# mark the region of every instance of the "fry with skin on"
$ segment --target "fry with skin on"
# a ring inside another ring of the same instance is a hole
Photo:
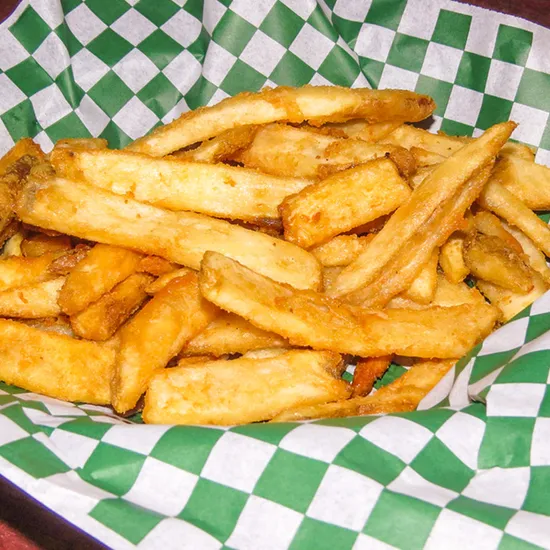
[[[39,318],[56,316],[60,314],[61,310],[58,304],[58,297],[65,280],[64,276],[53,279],[39,282],[26,286],[5,290],[0,292],[0,317],[9,317],[33,319]]]
[[[419,357],[460,357],[491,331],[498,314],[496,310],[487,304],[468,305],[451,308],[428,308],[424,310],[411,310],[397,309],[378,311],[351,308],[325,295],[311,291],[301,291],[273,281],[217,253],[210,252],[205,255],[200,274],[200,288],[204,297],[221,308],[240,315],[263,330],[272,331],[288,339],[292,345],[324,349],[365,357],[374,357],[396,353],[400,355]],[[418,338],[419,333],[423,334],[423,339]]]
[[[411,92],[399,90],[374,90],[363,88],[352,89],[334,86],[304,86],[299,88],[283,87],[264,90],[258,93],[243,92],[231,98],[226,99],[211,107],[204,107],[185,113],[171,123],[157,128],[148,135],[129,144],[128,149],[154,156],[163,156],[192,144],[206,140],[228,130],[242,126],[282,121],[296,123],[307,121],[316,126],[329,122],[343,122],[351,119],[362,118],[369,122],[398,121],[416,122],[427,118],[436,107],[432,98]]]
[[[105,405],[110,403],[110,381],[114,365],[115,353],[113,349],[94,342],[74,339],[64,335],[48,332],[13,321],[0,319],[0,380],[18,386],[27,390],[63,400]]]
[[[44,181],[30,180],[19,197],[17,211],[20,218],[31,223],[97,242],[121,246],[160,256],[183,266],[198,269],[204,253],[209,250],[214,250],[229,256],[274,279],[301,288],[319,288],[321,281],[320,265],[313,255],[295,245],[257,231],[248,230],[228,222],[189,212],[170,212],[107,192],[87,185],[57,178]]]
[[[152,376],[146,396],[143,416],[144,422],[170,424],[231,425],[268,420],[286,408],[319,403],[349,397],[349,385],[332,374],[343,370],[343,362],[338,354],[326,351],[303,351],[293,350],[277,356],[260,359],[241,358],[229,361],[222,360],[190,364],[186,361],[183,366],[168,369]]]
[[[201,297],[198,287],[197,275],[191,272],[184,276],[173,280],[150,300],[119,332],[120,348],[117,357],[114,377],[112,383],[112,404],[117,412],[123,413],[134,408],[140,397],[146,390],[150,377],[157,371],[165,368],[170,359],[176,355],[187,342],[203,330],[216,314],[216,309]]]
[[[387,356],[372,358],[360,359],[357,363],[354,371],[352,383],[353,397],[366,396],[370,394],[377,379],[382,377],[389,367],[392,359],[391,355]]]

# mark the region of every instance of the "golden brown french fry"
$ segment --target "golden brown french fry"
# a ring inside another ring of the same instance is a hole
[[[513,159],[511,160],[521,159],[533,163],[535,160],[536,149],[534,149],[524,144],[511,141],[508,141],[503,147],[499,153],[499,158],[504,159]]]
[[[42,331],[51,332],[68,336],[72,338],[75,336],[70,324],[69,318],[63,315],[58,315],[60,316],[35,319],[18,319],[18,321],[28,326],[42,330]]]
[[[157,128],[150,134],[130,144],[129,149],[155,156],[163,156],[192,144],[206,140],[232,128],[254,124],[264,124],[277,121],[286,121],[294,123],[308,121],[313,125],[320,125],[326,122],[342,122],[355,118],[363,118],[368,122],[399,121],[417,122],[429,116],[435,108],[435,102],[429,97],[410,92],[391,90],[352,89],[333,86],[305,86],[300,88],[280,87],[273,89],[266,89],[258,93],[243,92],[231,98],[226,99],[211,107],[201,108],[185,113],[169,124]]]
[[[142,258],[139,264],[138,271],[148,273],[155,276],[161,276],[172,272],[177,270],[178,266],[161,257],[148,255]]]
[[[73,148],[96,149],[106,149],[108,146],[108,140],[101,138],[66,138],[57,141],[54,147],[54,152],[62,148],[75,149]]]
[[[301,291],[275,282],[217,253],[209,252],[204,257],[200,274],[200,286],[202,294],[216,305],[243,317],[264,330],[272,331],[288,339],[293,345],[324,349],[366,357],[374,357],[395,353],[406,356],[425,357],[460,357],[490,332],[497,318],[496,309],[486,304],[467,305],[450,308],[428,308],[424,310],[395,309],[383,311],[353,309],[325,295],[311,291]],[[420,340],[417,334],[424,334]]]
[[[35,283],[30,285],[6,290],[0,292],[0,317],[9,317],[33,319],[60,315],[61,310],[58,304],[58,299],[59,293],[65,281],[64,277],[58,278]]]
[[[448,281],[452,283],[457,284],[463,281],[469,273],[469,269],[465,264],[463,255],[465,234],[458,232],[454,232],[447,240],[440,249],[439,263]]]
[[[403,124],[398,127],[388,135],[381,140],[384,143],[398,145],[410,149],[416,148],[439,155],[443,157],[448,157],[460,150],[466,143],[463,138],[457,138],[440,133],[434,134],[422,129],[407,124]]]
[[[110,379],[112,375],[115,353],[113,349],[96,343],[74,339],[64,335],[48,332],[9,320],[0,319],[0,380],[20,387],[30,391],[69,401],[76,401],[104,405],[110,403]]]
[[[157,371],[164,368],[172,357],[176,355],[186,343],[204,329],[216,314],[216,309],[201,297],[198,287],[197,275],[192,272],[184,276],[173,280],[150,300],[119,332],[120,348],[117,358],[115,372],[112,383],[112,404],[117,412],[123,413],[134,408],[140,397],[146,390],[150,377]]]
[[[404,297],[408,298],[420,304],[427,304],[431,303],[435,295],[437,283],[437,270],[439,255],[439,249],[435,249],[428,261],[421,270],[412,283],[403,293]]]
[[[352,383],[353,397],[366,396],[370,394],[377,379],[382,377],[389,367],[393,356],[384,356],[382,357],[360,359],[355,366]]]
[[[74,248],[67,251],[56,258],[52,261],[48,268],[49,273],[54,276],[67,275],[76,267],[76,265],[85,258],[92,247],[84,244],[79,244]]]
[[[414,158],[415,162],[418,167],[434,166],[442,163],[446,158],[445,156],[423,149],[416,147],[412,147],[410,151]]]
[[[274,279],[301,288],[319,288],[321,281],[320,266],[315,257],[293,244],[269,236],[260,232],[248,230],[233,224],[198,214],[184,212],[174,213],[134,201],[87,185],[57,178],[45,181],[29,181],[19,198],[17,209],[20,218],[30,223],[90,240],[131,248],[149,254],[158,255],[184,266],[199,270],[201,258],[207,250],[214,250],[227,255]]]
[[[426,166],[418,167],[416,171],[413,175],[409,177],[408,181],[412,189],[416,189],[427,177],[430,173],[431,174],[437,165],[433,165],[431,166]]]
[[[507,189],[500,184],[497,178],[491,178],[478,199],[479,204],[483,207],[493,212],[498,216],[506,220],[509,224],[518,228],[526,235],[544,252],[546,256],[550,256],[550,229],[547,224],[543,221],[519,199]]]
[[[393,215],[363,253],[358,256],[355,261],[344,269],[336,281],[333,290],[334,295],[341,296],[357,290],[373,281],[394,255],[398,254],[415,233],[426,224],[438,206],[448,201],[483,167],[489,164],[505,142],[515,127],[514,123],[509,122],[493,126],[474,142],[466,145],[433,170],[423,183],[415,189],[408,200]]]
[[[146,423],[221,425],[232,425],[267,420],[289,407],[314,404],[344,398],[349,395],[349,387],[347,383],[334,377],[331,372],[343,363],[337,353],[293,350],[276,357],[261,359],[242,358],[229,361],[221,360],[172,368],[154,375],[150,381],[146,396],[143,417]]]
[[[410,188],[400,176],[394,164],[389,159],[379,159],[333,175],[317,184],[308,187],[299,193],[284,200],[280,208],[286,239],[302,247],[307,248],[327,241],[334,236],[375,219],[393,211],[407,200],[410,194]]]
[[[25,238],[20,245],[22,253],[25,257],[36,257],[48,253],[63,252],[71,249],[72,245],[70,237],[64,235],[56,236],[50,236],[40,233]]]
[[[517,254],[522,254],[523,250],[521,244],[513,237],[511,233],[504,228],[503,224],[499,218],[490,212],[481,210],[471,217],[473,223],[473,227],[479,232],[485,235],[496,237],[505,242],[507,246],[514,250]]]
[[[0,257],[0,291],[4,291],[13,288],[21,287],[34,284],[56,277],[47,270],[56,256],[53,254],[45,254],[41,256],[33,258],[26,258],[22,256],[14,256]]]
[[[340,123],[327,123],[321,128],[326,128],[333,131],[338,135],[340,133],[344,136],[363,140],[370,143],[374,143],[381,140],[392,132],[402,124],[400,121],[392,122],[369,123],[364,120],[358,119]]]
[[[534,285],[533,280],[534,271],[524,263],[519,254],[509,247],[500,238],[477,233],[472,235],[465,241],[464,254],[464,259],[471,272],[475,277],[492,283],[520,294],[530,293]]]
[[[264,349],[250,350],[241,355],[243,358],[252,359],[264,359],[269,358],[276,357],[283,354],[288,352],[288,349],[284,348],[262,348]],[[342,371],[334,375],[340,377],[343,371]]]
[[[25,229],[20,229],[6,241],[3,247],[1,257],[18,256],[22,256],[21,244],[26,237],[27,233]]]
[[[184,355],[208,355],[214,357],[237,353],[244,353],[248,351],[267,348],[288,348],[289,344],[286,340],[277,334],[259,329],[241,317],[232,313],[222,312],[201,332],[196,336],[181,350]]]
[[[339,235],[323,244],[313,248],[310,251],[321,263],[325,267],[336,267],[348,265],[361,253],[375,235],[372,234],[360,237],[357,235],[353,234],[351,235]]]
[[[420,402],[437,384],[454,365],[454,360],[448,361],[422,361],[412,366],[408,371],[391,383],[379,389],[374,395],[366,397],[356,397],[352,399],[317,405],[288,409],[272,419],[272,422],[286,422],[302,420],[310,420],[318,418],[334,418],[409,411],[415,410]]]
[[[51,162],[59,176],[95,186],[138,201],[175,211],[194,211],[218,217],[251,220],[258,218],[279,218],[277,207],[286,196],[300,191],[311,182],[295,178],[282,178],[260,173],[255,170],[221,164],[212,165],[173,158],[155,158],[127,151],[113,150],[59,149],[51,154]]]
[[[172,280],[176,278],[181,277],[192,271],[188,268],[180,268],[160,276],[155,280],[146,286],[145,290],[147,294],[155,294],[161,290]]]
[[[141,259],[141,255],[129,250],[108,245],[96,244],[88,253],[85,258],[80,261],[69,274],[64,286],[59,295],[59,304],[63,312],[68,315],[73,315],[83,310],[128,277],[137,270]]]
[[[101,298],[70,318],[72,328],[75,334],[80,337],[91,340],[103,341],[109,339],[118,329],[139,307],[147,297],[145,287],[153,281],[153,277],[143,273],[134,273],[105,294]]]

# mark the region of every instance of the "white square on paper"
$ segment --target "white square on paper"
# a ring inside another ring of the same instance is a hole
[[[46,132],[42,130],[33,138],[36,143],[40,146],[45,153],[50,152],[53,147],[53,142]]]
[[[162,72],[179,91],[184,95],[189,91],[201,73],[201,66],[198,60],[188,51],[184,50],[169,63],[169,65],[164,68]]]
[[[501,327],[484,340],[482,347],[478,355],[480,356],[489,355],[498,352],[510,351],[520,347],[524,344],[529,323],[529,318],[522,318],[511,322]]]
[[[65,116],[72,112],[72,108],[56,85],[53,84],[31,96],[30,100],[33,106],[36,118],[43,129],[47,128]]]
[[[239,57],[243,61],[265,76],[269,76],[286,53],[286,49],[263,32],[258,30],[253,36]],[[268,56],[265,52],[269,52]]]
[[[225,13],[226,13],[227,9],[219,0],[210,0],[207,5],[203,15],[203,19],[202,23],[207,32],[212,35],[213,31]]]
[[[316,7],[316,3],[312,2],[304,2],[304,0],[281,0],[284,5],[285,5],[304,20],[307,20]]]
[[[105,128],[109,122],[110,119],[103,111],[89,96],[85,95],[75,112],[92,136],[98,136]]]
[[[29,54],[16,38],[9,31],[6,26],[0,29],[0,71],[6,71],[28,58]]]
[[[29,435],[26,431],[21,428],[14,422],[8,418],[0,414],[0,445],[4,445],[12,442],[18,440],[28,437]]]
[[[158,117],[134,95],[120,110],[113,118],[113,122],[119,126],[130,138],[135,140],[149,132],[158,121]]]
[[[236,61],[237,57],[230,53],[224,48],[213,41],[210,41],[202,67],[202,75],[210,82],[217,86],[221,84]]]
[[[26,98],[22,91],[10,80],[8,76],[4,74],[0,74],[0,111],[5,112],[18,104]]]
[[[52,29],[57,28],[63,21],[63,11],[60,2],[57,0],[31,0],[30,4],[31,4],[33,8],[48,25]]]
[[[416,423],[400,417],[383,416],[371,422],[361,429],[360,435],[377,446],[396,456],[405,462],[410,463],[425,446],[433,436],[432,432],[426,428]]]
[[[51,427],[52,428],[56,428],[66,423],[72,419],[65,417],[59,417],[53,416],[47,413],[37,409],[24,407],[23,410],[24,413],[35,425]]]
[[[326,58],[334,46],[334,42],[323,34],[318,31],[307,22],[302,28],[290,47],[290,51],[299,57],[314,70],[318,69]]]
[[[186,102],[183,96],[174,107],[167,112],[161,120],[163,124],[167,124],[171,122],[178,117],[183,113],[188,111],[189,107]]]
[[[544,132],[548,118],[548,113],[538,109],[517,103],[513,104],[509,119],[519,124],[512,134],[512,138],[525,143],[533,145],[538,145]]]
[[[136,547],[140,550],[217,550],[222,549],[222,544],[216,539],[201,529],[183,520],[175,518],[169,518],[163,520],[150,531]]]
[[[138,49],[133,49],[118,62],[112,69],[134,93],[138,92],[154,78],[160,71],[153,62]]]
[[[385,543],[368,535],[361,533],[359,533],[352,550],[396,550],[395,546]]]
[[[103,436],[102,441],[122,448],[143,454],[149,454],[164,434],[169,428],[168,426],[156,425],[144,425],[134,424],[132,425],[122,425],[114,426]]]
[[[0,119],[0,155],[4,155],[14,144],[14,140],[9,133],[4,123]]]
[[[195,41],[199,37],[202,27],[202,23],[193,16],[184,10],[179,10],[178,12],[161,26],[161,29],[174,40],[184,47],[187,47]]]
[[[103,32],[108,27],[84,4],[80,4],[65,17],[65,20],[71,31],[81,44],[85,46]]]
[[[424,0],[408,0],[397,30],[400,34],[405,34],[426,40],[430,40],[433,34],[441,6],[439,2],[427,2]]]
[[[366,0],[351,2],[348,0],[337,0],[334,9],[334,13],[340,17],[348,20],[360,22],[364,22],[372,4],[372,0]]]
[[[47,36],[38,49],[34,52],[33,56],[36,60],[52,79],[54,79],[65,69],[70,65],[70,59],[66,47],[61,40],[55,33],[52,33]]]
[[[213,448],[201,472],[201,477],[247,492],[251,492],[273,455],[276,449],[274,445],[242,435],[227,431],[217,442]]]
[[[550,152],[549,150],[541,149],[539,148],[536,155],[536,163],[544,165],[548,167],[550,167]]]
[[[112,24],[111,28],[134,46],[136,46],[144,40],[158,28],[155,25],[140,13],[134,9],[130,9]]]
[[[470,30],[466,45],[465,50],[476,54],[491,58],[493,54],[498,30],[500,23],[500,18],[494,16],[494,13],[488,10],[477,10],[474,18],[472,16]]]
[[[376,25],[366,23],[362,25],[355,44],[354,50],[358,55],[379,61],[384,62],[386,61],[395,36],[395,32],[389,29]]]
[[[418,73],[413,72],[390,65],[385,65],[383,71],[379,84],[379,89],[401,89],[414,90],[416,86],[419,77]]]
[[[76,83],[86,92],[101,80],[109,70],[108,66],[87,49],[81,49],[71,60],[72,71]]]
[[[550,528],[550,517],[543,515],[520,510],[510,519],[505,529],[505,532],[524,540],[543,547],[548,548]]]
[[[492,59],[486,85],[485,93],[505,99],[513,101],[516,95],[523,72],[523,67],[498,60]]]
[[[546,466],[550,465],[550,418],[536,418],[535,425],[533,432],[531,448],[531,465],[536,466]]]
[[[276,2],[276,0],[255,0],[252,6],[249,0],[233,0],[231,3],[231,10],[248,22],[256,27],[259,27]]]
[[[433,78],[448,82],[454,82],[457,74],[459,65],[462,57],[462,51],[452,47],[432,42],[430,42],[428,47],[426,53],[421,71],[422,74]]]
[[[60,429],[56,429],[52,433],[49,438],[52,445],[59,449],[60,453],[63,457],[63,461],[67,463],[72,468],[79,468],[83,467],[99,443],[97,440],[78,434]]]
[[[546,389],[546,384],[526,383],[507,383],[505,384],[495,384],[491,387],[487,396],[487,416],[493,416],[536,417],[540,408]]]
[[[483,94],[460,86],[455,85],[452,90],[450,96],[446,111],[444,117],[471,126],[475,126],[482,103],[483,99]]]
[[[206,105],[210,106],[214,105],[227,98],[230,97],[229,95],[220,88],[218,88]]]
[[[369,478],[351,470],[335,465],[330,465],[307,511],[307,516],[346,528],[358,531],[362,529],[368,517],[375,505],[383,489],[381,484]]]

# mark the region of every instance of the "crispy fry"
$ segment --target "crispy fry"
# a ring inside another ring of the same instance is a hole
[[[23,388],[30,391],[69,401],[77,401],[104,405],[110,403],[110,383],[114,362],[114,350],[96,343],[73,339],[67,336],[45,331],[8,320],[0,319],[0,380]]]
[[[262,359],[250,359],[242,358],[230,361],[216,361],[168,369],[153,376],[146,395],[143,419],[148,423],[233,425],[270,419],[286,408],[314,404],[347,397],[349,393],[348,383],[335,378],[329,371],[342,362],[338,354],[330,352],[300,351],[294,350],[278,356]]]
[[[435,249],[427,263],[421,269],[419,273],[408,288],[403,292],[403,296],[421,304],[428,304],[432,302],[436,291],[437,281],[437,270],[439,255],[439,250]]]
[[[1,257],[18,256],[22,256],[21,245],[27,234],[26,230],[20,228],[18,231],[5,242],[2,252]]]
[[[155,372],[165,367],[171,358],[175,356],[186,343],[204,329],[216,314],[216,309],[201,297],[198,287],[197,275],[191,272],[184,276],[173,280],[150,300],[119,332],[120,350],[117,357],[115,372],[112,383],[112,404],[117,412],[123,413],[133,408],[146,389],[150,378]]]
[[[275,357],[287,353],[289,349],[283,348],[261,348],[263,349],[250,350],[241,355],[243,358],[252,359],[263,359]],[[333,375],[339,377],[340,377],[344,369],[342,368],[338,368],[339,373]]]
[[[372,143],[378,142],[388,135],[401,125],[401,122],[389,122],[369,123],[361,119],[356,120],[351,120],[347,122],[339,123],[328,123],[323,127],[352,138],[360,139],[367,142]]]
[[[433,172],[437,165],[432,165],[430,166],[426,166],[418,167],[416,171],[413,175],[409,177],[408,181],[412,189],[416,189],[427,177],[427,176]]]
[[[82,244],[78,244],[77,246],[58,257],[54,259],[48,268],[49,273],[55,276],[63,275],[67,275],[75,268],[77,264],[85,258],[91,249],[91,246]]]
[[[372,234],[361,237],[354,235],[338,235],[329,241],[310,250],[310,251],[321,263],[325,267],[336,267],[348,265],[362,252],[375,235]]]
[[[510,232],[506,230],[498,217],[489,212],[481,210],[472,217],[473,225],[477,231],[485,235],[496,237],[505,242],[507,246],[519,254],[524,253],[521,244],[512,236]]]
[[[355,366],[352,383],[353,397],[366,396],[370,394],[377,379],[382,377],[389,367],[393,356],[384,356],[382,357],[360,359]]]
[[[70,318],[72,328],[77,336],[91,340],[103,341],[109,339],[118,329],[139,307],[147,297],[145,287],[153,281],[153,276],[141,273],[134,273],[105,294],[101,298]]]
[[[417,166],[420,167],[432,166],[440,164],[446,159],[446,157],[430,151],[416,147],[412,147],[410,151],[414,158],[414,160]]]
[[[536,149],[530,147],[524,144],[511,141],[508,141],[503,147],[499,153],[499,158],[504,159],[510,159],[514,160],[519,159],[527,161],[533,163],[535,160]]]
[[[282,87],[264,90],[258,93],[243,92],[231,98],[226,99],[214,106],[201,108],[185,113],[169,124],[157,128],[150,134],[132,143],[128,148],[134,151],[141,152],[154,156],[162,156],[190,145],[218,135],[225,131],[242,126],[280,121],[298,122],[307,121],[316,126],[327,122],[342,122],[356,118],[363,118],[370,123],[388,121],[405,121],[416,122],[429,116],[435,108],[435,103],[431,98],[411,92],[390,90],[350,89],[333,86],[305,86],[300,88]]]
[[[453,308],[431,308],[421,311],[396,309],[384,311],[373,311],[349,308],[337,300],[312,291],[300,291],[278,283],[258,274],[230,259],[214,252],[205,254],[200,275],[200,289],[205,297],[220,307],[242,316],[260,328],[278,333],[296,346],[309,346],[315,349],[329,349],[343,353],[368,357],[387,355],[392,353],[420,357],[459,357],[489,333],[496,320],[497,311],[486,304],[460,306]],[[424,334],[420,340],[417,334]]]
[[[379,159],[336,174],[317,184],[308,187],[301,192],[284,200],[280,208],[286,239],[306,248],[325,242],[336,235],[368,222],[393,211],[408,199],[411,190],[398,173],[393,163],[387,159]]]
[[[34,258],[26,258],[22,256],[14,256],[0,257],[0,291],[4,291],[10,289],[35,284],[56,277],[47,270],[56,256],[50,253]]]
[[[425,130],[407,124],[403,124],[398,127],[391,133],[381,140],[384,143],[398,145],[412,150],[414,148],[423,150],[444,157],[448,157],[460,150],[466,144],[463,139],[445,135],[441,133],[437,134],[433,134]]]
[[[460,232],[454,232],[441,247],[439,258],[439,263],[448,281],[452,283],[457,284],[463,281],[469,273],[469,269],[464,261],[463,253],[464,249],[464,241],[465,235]]]
[[[25,257],[37,257],[47,253],[63,252],[71,249],[72,245],[70,237],[63,235],[52,237],[42,234],[37,234],[25,238],[21,243],[21,251]]]
[[[73,148],[94,149],[104,149],[108,148],[108,140],[101,138],[66,138],[57,141],[54,147],[54,152],[62,148],[75,149]]]
[[[0,317],[5,317],[26,318],[33,319],[59,315],[61,310],[58,304],[58,295],[65,281],[63,277],[36,283],[27,286],[5,290],[0,293]]]
[[[178,266],[172,263],[165,259],[158,256],[149,256],[142,257],[139,264],[138,271],[148,273],[155,276],[161,276],[172,272],[177,270]]]
[[[97,244],[88,253],[85,258],[80,261],[69,274],[65,284],[59,295],[59,304],[63,312],[68,315],[73,315],[83,310],[128,277],[137,270],[141,259],[140,255],[129,250],[102,244]]]
[[[52,153],[51,161],[59,176],[95,186],[138,201],[175,211],[194,211],[218,217],[251,220],[258,218],[279,218],[277,207],[286,196],[298,192],[309,184],[307,180],[270,176],[253,170],[221,164],[213,165],[189,162],[176,158],[154,158],[126,151],[108,150],[61,149]]]
[[[75,336],[69,321],[69,318],[63,315],[59,315],[55,317],[51,317],[34,319],[18,319],[18,321],[28,326],[33,327],[48,332],[52,332],[68,336],[72,338]]]
[[[18,213],[21,219],[83,238],[114,245],[119,245],[160,256],[187,267],[198,269],[205,251],[214,250],[225,254],[274,279],[302,288],[318,288],[320,284],[320,266],[314,256],[294,245],[258,232],[247,230],[227,222],[192,213],[174,213],[133,201],[87,185],[60,179],[43,182],[29,181],[18,201]]]
[[[176,278],[184,276],[188,273],[194,271],[187,268],[180,268],[160,276],[160,277],[146,286],[145,290],[147,294],[155,294],[161,290],[171,281]]]

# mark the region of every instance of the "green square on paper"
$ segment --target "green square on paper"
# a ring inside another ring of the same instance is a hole
[[[111,25],[130,8],[129,4],[124,0],[108,0],[107,2],[104,0],[86,0],[87,7],[100,19],[107,25]],[[157,0],[155,3],[156,6],[162,3]]]
[[[69,28],[68,25],[62,24],[54,30],[55,33],[60,39],[66,47],[71,57],[77,54],[83,47],[83,46],[80,42],[75,36]],[[67,13],[65,11],[65,16]]]
[[[52,84],[52,79],[44,69],[31,56],[22,62],[8,70],[5,73],[10,79],[26,96],[31,96],[37,92]]]
[[[61,0],[62,8],[65,15],[69,13],[84,1],[82,0]]]
[[[160,27],[174,15],[179,11],[179,7],[175,3],[170,0],[164,0],[152,2],[149,0],[139,0],[133,8],[143,15],[156,25]]]
[[[256,31],[256,28],[238,15],[228,9],[222,17],[215,28],[212,35],[213,40],[218,44],[234,55],[239,56],[242,52]]]
[[[487,524],[499,529],[503,530],[511,518],[516,512],[515,510],[479,501],[461,495],[447,505],[448,509],[463,515]]]
[[[0,381],[0,390],[4,391],[10,394],[11,395],[15,395],[23,393],[26,393],[26,390],[21,389],[16,386],[9,385],[4,382]]]
[[[267,79],[260,73],[239,59],[238,59],[228,73],[222,82],[220,88],[231,96],[233,96],[243,91],[259,91]]]
[[[61,429],[65,431],[89,437],[94,439],[99,440],[110,430],[112,426],[108,424],[97,422],[92,422],[86,417],[78,417],[63,424]]]
[[[137,97],[160,118],[161,118],[177,104],[182,97],[181,92],[170,82],[171,81],[160,72],[143,88],[138,92]]]
[[[548,122],[547,122],[539,148],[542,149],[550,150],[550,118]]]
[[[290,51],[287,51],[282,58],[270,76],[270,79],[278,85],[282,85],[301,86],[307,84],[315,74],[315,71],[298,57]]]
[[[387,63],[407,70],[419,73],[422,67],[429,42],[422,39],[400,33],[396,33],[387,59]]]
[[[95,55],[102,61],[111,67],[113,66],[128,53],[133,49],[133,45],[109,28],[108,28],[87,45],[87,49]]]
[[[446,82],[423,75],[420,75],[416,86],[415,91],[419,93],[431,96],[435,101],[437,106],[434,114],[443,117],[448,103],[451,92],[453,87],[451,83]]]
[[[378,88],[379,84],[385,64],[382,62],[367,58],[359,57],[359,62],[362,72],[367,79],[372,88]]]
[[[320,6],[317,4],[307,20],[310,25],[322,34],[331,40],[335,42],[338,40],[338,34],[327,18]]]
[[[101,138],[106,139],[109,144],[110,148],[123,148],[133,140],[128,136],[111,120],[104,129],[99,136]]]
[[[455,121],[448,119],[443,119],[441,127],[441,131],[448,135],[453,136],[472,136],[474,129],[474,127]]]
[[[494,96],[485,94],[483,98],[482,104],[476,124],[475,126],[484,130],[497,123],[509,120],[509,118],[514,102]]]
[[[195,41],[187,47],[187,51],[193,55],[201,64],[204,63],[209,43],[210,43],[210,36],[203,26],[199,35]]]
[[[145,460],[145,456],[129,450],[102,442],[96,448],[83,467],[80,469],[79,474],[82,478],[92,484],[116,495],[121,496],[130,490],[138,476]],[[116,464],[116,469],[111,466]]]
[[[529,342],[540,336],[546,332],[550,330],[550,313],[545,313],[547,314],[542,314],[530,316],[529,321],[526,337],[526,342]],[[550,354],[549,357],[544,359],[550,359]],[[550,364],[550,360],[546,362]]]
[[[375,480],[384,485],[387,485],[397,478],[405,467],[405,463],[394,455],[383,450],[360,436],[357,436],[341,450],[334,461],[334,464],[356,471]],[[368,456],[368,460],[364,459]]]
[[[526,498],[521,509],[538,514],[550,515],[550,467],[546,466],[535,466],[530,468],[530,480],[529,487]]]
[[[62,473],[68,472],[70,468],[42,444],[30,436],[7,444],[0,447],[0,456],[15,465],[20,469],[35,478],[39,479]]]
[[[281,2],[275,2],[273,7],[264,19],[259,28],[266,34],[286,48],[290,46],[297,36],[305,23],[303,19],[299,17],[296,13],[287,7]]]
[[[475,360],[470,379],[470,384],[477,382],[494,371],[507,363],[516,353],[519,348],[515,348],[514,350],[494,353],[483,356],[478,356]]]
[[[9,404],[16,403],[19,401],[13,396],[8,394],[9,395],[0,394],[0,408],[4,407]]]
[[[407,3],[407,0],[372,0],[371,6],[364,22],[382,26],[394,30],[398,28],[403,13]]]
[[[328,464],[283,450],[278,449],[264,470],[252,493],[283,505],[299,512],[305,513],[319,486],[328,467]]]
[[[550,366],[550,350],[542,350],[529,353],[518,358],[509,363],[499,375],[496,381],[498,384],[505,383],[546,383]]]
[[[546,386],[545,394],[541,403],[540,410],[539,408],[538,415],[539,417],[550,418],[550,386]]]
[[[69,138],[82,138],[91,137],[90,133],[79,118],[73,111],[60,120],[48,127],[48,136],[55,142],[60,139]]]
[[[218,88],[213,84],[201,75],[184,97],[190,109],[195,109],[208,103]]]
[[[441,511],[439,507],[412,497],[392,492],[386,489],[381,494],[363,529],[364,533],[393,546],[409,550],[422,549]],[[398,518],[397,521],[389,521],[389,518]]]
[[[340,36],[344,39],[351,49],[354,49],[356,44],[357,38],[361,29],[362,25],[360,22],[355,21],[351,21],[338,16],[338,15],[333,12],[332,15],[332,23],[337,30]]]
[[[186,505],[178,517],[204,530],[223,542],[231,535],[249,495],[240,491],[200,477]]]
[[[504,533],[497,550],[542,550],[542,547],[534,544],[529,543],[522,539],[513,536],[506,533]]]
[[[88,92],[89,97],[111,118],[115,116],[118,112],[134,95],[132,91],[126,85],[113,71],[109,71],[106,75],[97,82]]]
[[[206,428],[185,426],[172,428],[165,433],[154,447],[150,455],[157,459],[192,473],[196,474],[200,473],[213,447],[224,432],[220,430]],[[182,448],[181,441],[188,441],[193,443]]]
[[[466,88],[480,92],[484,92],[492,59],[477,54],[465,51],[462,56],[455,80],[455,84],[459,85]]]
[[[137,544],[163,519],[160,515],[136,505],[121,499],[106,499],[99,502],[89,513],[90,516],[122,536],[133,544]]]
[[[183,4],[183,9],[190,14],[200,21],[202,21],[203,17],[204,7],[204,0],[188,0]],[[166,0],[168,4],[172,0]]]
[[[478,463],[479,469],[487,469],[493,467],[511,468],[528,466],[530,462],[530,452],[532,435],[535,423],[535,418],[501,417],[488,417],[486,421],[486,428],[480,449]]]
[[[318,70],[321,75],[334,84],[349,87],[354,83],[360,72],[360,70],[355,61],[341,46],[335,45],[329,54],[322,63]]]
[[[344,528],[333,525],[307,517],[304,518],[288,550],[300,550],[308,548],[319,550],[347,550],[352,548],[357,537],[357,533]]]
[[[462,50],[465,48],[470,28],[472,16],[441,9],[437,21],[432,37],[432,41]]]
[[[433,483],[457,492],[461,492],[468,484],[475,472],[469,468],[441,441],[437,438],[432,438],[424,448],[411,463],[410,467],[427,480]]]
[[[29,53],[33,53],[42,43],[47,36],[52,32],[50,28],[32,7],[28,6],[21,14],[13,25],[9,29],[13,35]]]
[[[434,433],[448,420],[456,413],[452,410],[435,408],[421,411],[415,411],[412,413],[399,413],[395,415],[416,423],[426,428]]]
[[[69,67],[60,73],[56,78],[55,82],[61,92],[69,104],[75,109],[79,106],[85,94],[85,92],[75,83],[71,67]]]
[[[524,66],[527,60],[531,47],[533,39],[533,32],[502,24],[499,27],[494,50],[492,58],[514,64]]]
[[[283,438],[296,428],[296,424],[288,423],[256,423],[247,425],[233,427],[230,431],[251,437],[277,446]]]
[[[12,407],[3,411],[3,414],[15,423],[29,434],[44,433],[49,436],[53,432],[53,428],[46,426],[40,426],[31,421],[29,417],[25,414],[25,410],[31,409],[40,411],[49,415],[49,412],[43,404],[37,401],[29,401],[24,403],[21,407]]]
[[[550,112],[550,96],[547,92],[550,87],[550,74],[549,74],[525,68],[521,78],[515,100],[520,103]]]
[[[181,45],[174,40],[160,29],[157,29],[138,45],[138,49],[142,52],[156,65],[158,69],[163,70],[175,57],[181,53],[182,49]]]

